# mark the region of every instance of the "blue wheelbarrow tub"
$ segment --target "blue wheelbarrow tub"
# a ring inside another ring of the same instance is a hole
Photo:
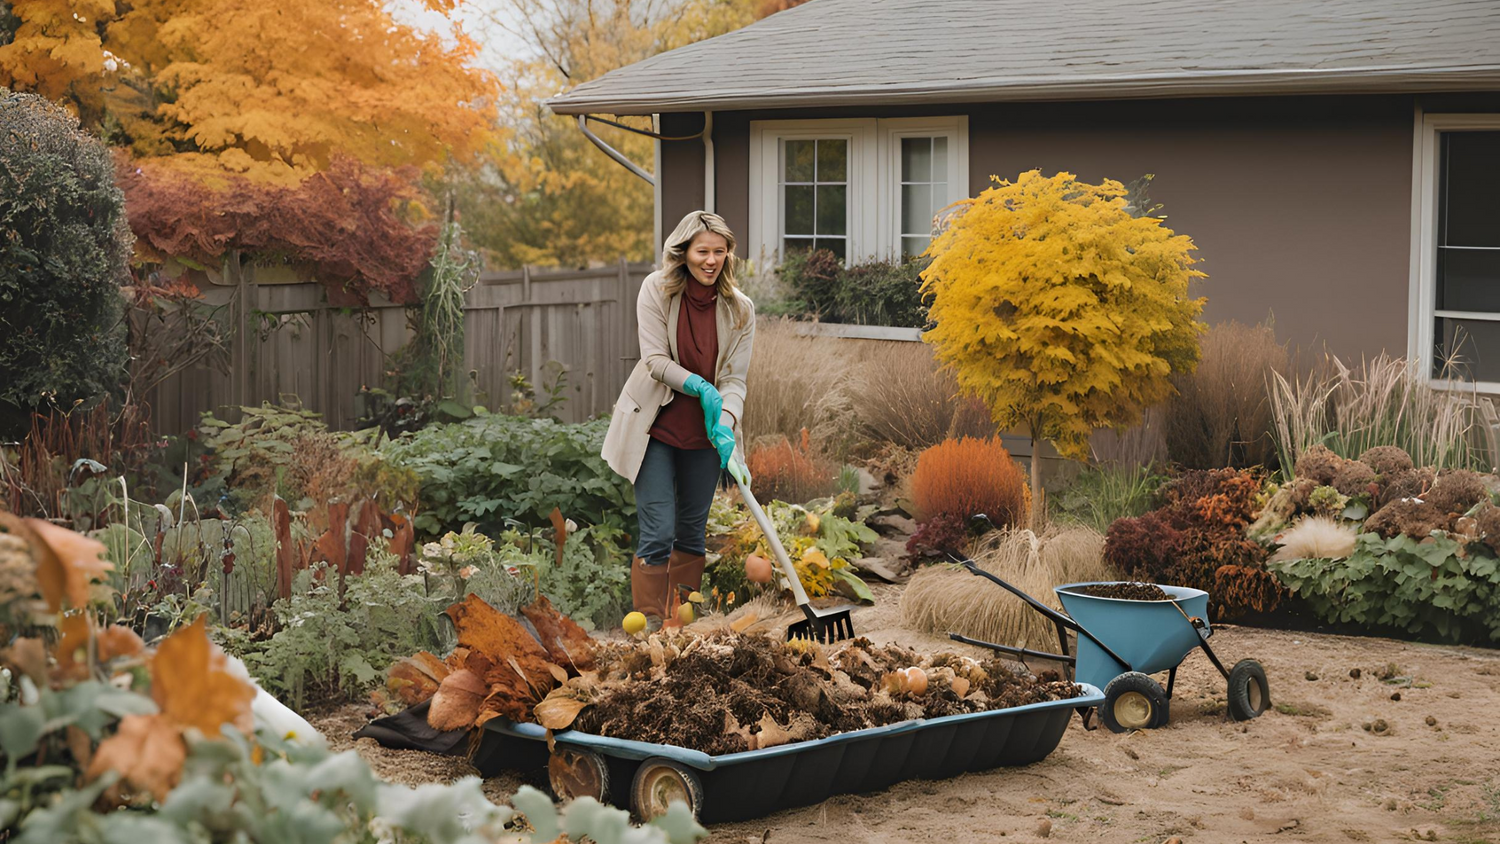
[[[1150,674],[1176,667],[1201,641],[1199,635],[1184,615],[1200,617],[1207,623],[1208,592],[1192,588],[1157,584],[1172,600],[1143,601],[1093,596],[1078,592],[1081,588],[1115,581],[1062,584],[1054,589],[1068,616],[1130,664],[1123,667],[1084,635],[1077,636],[1076,680],[1103,689],[1116,676],[1131,670]]]
[[[1041,760],[1057,747],[1075,708],[1095,707],[1103,701],[1102,691],[1086,684],[1080,697],[991,711],[908,721],[764,749],[715,756],[675,746],[605,737],[571,730],[554,733],[555,743],[591,750],[604,757],[609,768],[612,801],[626,809],[630,782],[639,763],[649,758],[667,758],[697,771],[705,798],[698,814],[706,824],[759,817],[787,808],[818,803],[835,794],[879,791],[906,779],[941,779],[997,767],[1026,765]],[[547,731],[539,725],[496,718],[486,723],[485,729],[505,736],[545,741]]]

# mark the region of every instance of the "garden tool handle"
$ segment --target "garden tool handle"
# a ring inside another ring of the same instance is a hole
[[[784,574],[789,580],[793,595],[799,606],[808,606],[810,602],[793,565],[788,556],[770,519],[758,503],[747,484],[735,479],[741,494],[766,539]]]

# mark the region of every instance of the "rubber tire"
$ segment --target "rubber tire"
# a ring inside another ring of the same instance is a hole
[[[661,804],[660,795],[653,793],[655,785],[664,777],[675,776],[677,784],[695,819],[699,817],[704,801],[702,785],[698,775],[688,767],[663,757],[652,757],[642,762],[633,779],[630,796],[631,809],[640,822],[646,823],[665,812],[667,805]]]
[[[1100,719],[1107,728],[1116,733],[1122,733],[1137,729],[1155,729],[1163,726],[1169,721],[1169,700],[1163,687],[1150,676],[1139,672],[1127,672],[1116,677],[1108,683],[1105,692],[1105,700],[1098,708]],[[1149,710],[1144,721],[1138,724],[1123,724],[1117,719],[1115,709],[1117,701],[1130,693],[1144,698]]]
[[[609,767],[603,756],[591,750],[559,745],[550,755],[547,768],[550,788],[556,800],[565,801],[587,796],[595,798],[601,803],[608,804],[610,795]]]
[[[1232,719],[1236,721],[1245,721],[1255,718],[1271,706],[1271,700],[1265,671],[1262,665],[1253,659],[1245,659],[1236,663],[1229,673],[1227,695],[1227,710]]]

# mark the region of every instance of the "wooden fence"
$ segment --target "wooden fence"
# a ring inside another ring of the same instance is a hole
[[[203,284],[206,299],[232,328],[227,368],[199,367],[173,375],[150,392],[154,429],[161,434],[182,433],[197,425],[200,413],[296,397],[306,409],[322,413],[331,428],[350,429],[360,416],[356,398],[361,387],[381,387],[388,357],[411,337],[406,307],[372,298],[370,308],[354,309],[330,306],[321,285],[277,277],[280,273],[232,263]],[[524,270],[483,274],[467,295],[465,323],[465,368],[472,372],[477,391],[493,410],[505,406],[510,394],[509,376],[520,371],[538,388],[545,382],[548,362],[556,361],[566,373],[565,403],[557,410],[558,417],[575,422],[609,410],[637,357],[635,300],[650,265],[621,263],[613,266],[575,271]]]

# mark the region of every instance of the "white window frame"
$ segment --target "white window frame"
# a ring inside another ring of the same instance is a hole
[[[889,259],[899,258],[901,254],[901,139],[911,137],[946,137],[948,141],[948,162],[946,178],[950,194],[955,200],[969,197],[968,166],[968,116],[963,115],[950,117],[923,117],[879,119],[881,145],[880,156],[885,165],[882,170],[882,195],[885,201],[881,219],[886,220],[878,247],[878,254]]]
[[[1500,131],[1500,113],[1457,114],[1443,113],[1424,114],[1418,109],[1415,118],[1411,283],[1408,332],[1408,357],[1417,361],[1423,374],[1436,386],[1448,386],[1485,393],[1500,394],[1500,381],[1461,381],[1432,377],[1435,345],[1434,324],[1438,317],[1500,321],[1500,313],[1440,311],[1436,308],[1437,231],[1440,166],[1440,138],[1442,133],[1458,131]]]
[[[945,136],[949,138],[948,184],[955,198],[969,197],[968,168],[968,117],[963,115],[942,117],[809,119],[750,121],[748,258],[760,262],[779,263],[783,223],[780,184],[781,150],[783,141],[843,138],[850,142],[846,194],[849,205],[847,232],[846,265],[874,258],[898,258],[900,249],[900,138]]]

